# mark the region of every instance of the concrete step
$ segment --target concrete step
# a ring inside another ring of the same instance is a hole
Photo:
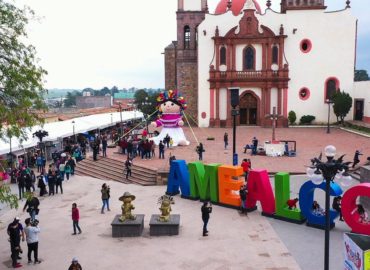
[[[93,162],[86,162],[83,164],[83,168],[87,168],[92,171],[96,170],[111,176],[120,177],[124,177],[125,173],[123,168],[110,167],[108,164],[104,164],[97,161],[96,162],[92,161]],[[142,183],[146,182],[151,183],[156,182],[156,176],[148,175],[147,175],[143,172],[138,172],[134,170],[132,170],[132,175],[141,180]]]
[[[113,167],[116,168],[121,169],[125,167],[124,164],[126,162],[109,158],[99,158],[97,162],[93,161],[92,157],[84,160],[86,162],[90,162],[95,164],[97,163],[108,164],[112,169]],[[157,171],[149,168],[144,167],[140,165],[133,163],[132,170],[133,171],[144,172],[146,176],[147,175],[151,175],[154,177],[156,177],[157,173]]]
[[[156,182],[148,181],[146,181],[140,178],[134,176],[130,176],[127,180],[123,174],[118,176],[116,175],[111,174],[107,174],[104,172],[98,171],[94,168],[85,167],[81,168],[81,166],[78,170],[77,168],[75,172],[78,175],[85,175],[104,180],[112,180],[124,183],[131,183],[140,185],[145,186],[149,186],[156,185]]]
[[[153,170],[147,170],[145,173],[145,168],[133,166],[132,169],[132,175],[127,181],[125,178],[123,161],[116,160],[105,158],[101,158],[94,162],[92,158],[88,158],[80,162],[76,168],[76,174],[82,175],[86,175],[97,178],[102,179],[109,179],[125,183],[132,183],[147,186],[152,185],[156,185],[156,173],[153,173]]]

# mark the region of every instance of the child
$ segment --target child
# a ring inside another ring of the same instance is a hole
[[[173,142],[174,144],[173,139],[174,138],[170,138],[169,144],[171,149],[173,146]]]
[[[357,213],[359,216],[358,222],[361,223],[365,223],[366,225],[369,221],[368,218],[368,214],[366,212],[364,208],[360,203],[359,205],[358,203],[357,208],[355,208],[352,212],[353,215],[357,210]]]
[[[76,227],[78,230],[80,235],[82,232],[82,231],[79,226],[79,208],[78,210],[77,205],[78,204],[74,203],[72,205],[72,215],[73,227],[74,233],[71,235],[76,235]]]
[[[70,270],[82,270],[82,268],[77,259],[78,258],[74,258],[73,257],[72,262],[69,268],[67,269]]]
[[[296,209],[297,207],[296,205],[299,200],[300,199],[297,198],[293,199],[289,199],[287,202],[288,208],[289,210]]]

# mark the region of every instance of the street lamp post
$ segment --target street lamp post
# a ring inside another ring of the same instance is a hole
[[[111,114],[111,126],[113,123],[113,114],[111,112],[110,116]]]
[[[75,132],[75,121],[74,120],[72,121],[73,127],[73,135],[75,143],[77,143],[77,140]]]
[[[348,168],[349,162],[343,162],[343,156],[336,160],[334,159],[336,152],[336,148],[332,145],[330,145],[325,148],[325,156],[327,157],[327,161],[323,162],[318,158],[311,159],[312,165],[307,171],[308,176],[309,176],[314,184],[320,185],[324,179],[326,181],[325,190],[325,239],[324,262],[324,270],[329,270],[329,256],[330,234],[330,184],[335,178],[339,180],[341,178],[343,185],[349,185],[351,178],[347,172]]]
[[[33,133],[33,137],[35,137],[36,136],[39,140],[39,145],[41,153],[42,156],[43,152],[43,144],[42,142],[43,138],[49,135],[47,131],[41,130],[39,130]]]
[[[235,88],[237,89],[230,89],[231,98],[230,98],[232,109],[231,114],[232,112],[233,122],[233,164],[235,167],[238,163],[238,156],[236,152],[236,116],[239,115],[239,110],[235,108],[239,105],[239,89]]]
[[[327,130],[327,134],[331,133],[330,132],[330,110],[331,104],[335,103],[331,100],[333,99],[327,99],[326,101],[328,105],[328,115]]]
[[[120,102],[118,102],[120,114],[120,127],[121,135],[123,135],[123,129],[122,114],[122,103]]]

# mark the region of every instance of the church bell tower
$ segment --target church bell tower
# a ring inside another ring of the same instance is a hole
[[[176,80],[177,88],[183,95],[187,101],[188,105],[187,113],[191,115],[194,119],[198,119],[198,68],[197,61],[198,25],[204,20],[205,16],[208,11],[207,0],[178,0],[177,21],[177,31],[176,54]]]

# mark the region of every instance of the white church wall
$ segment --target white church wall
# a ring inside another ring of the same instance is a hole
[[[257,70],[261,70],[262,68],[262,45],[260,44],[246,44],[242,45],[237,45],[236,48],[236,70],[238,71],[242,71],[243,69],[243,52],[244,48],[248,45],[252,45],[255,49],[256,53],[255,57],[256,59],[256,64],[255,69]]]
[[[352,92],[354,63],[355,42],[356,28],[356,20],[351,14],[351,9],[342,11],[326,13],[321,10],[287,11],[287,14],[278,14],[271,11],[267,10],[265,15],[258,17],[260,23],[269,27],[277,34],[282,23],[285,31],[288,36],[285,41],[285,55],[289,64],[289,75],[291,79],[289,83],[288,98],[288,111],[292,110],[296,112],[298,120],[303,115],[309,114],[316,116],[316,122],[327,122],[327,106],[324,102],[325,97],[325,81],[330,77],[334,77],[338,79],[340,83],[340,88],[350,93]],[[300,48],[300,44],[303,39],[309,39],[312,43],[312,47],[311,51],[307,53],[303,53]],[[299,90],[303,87],[307,87],[310,91],[310,97],[306,100],[299,99]],[[335,117],[332,113],[331,121],[336,121]]]
[[[199,0],[183,0],[184,2],[184,11],[201,11],[201,1]]]
[[[278,89],[276,88],[272,88],[271,91],[270,109],[270,113],[273,113],[273,107],[276,107],[276,112],[277,114],[278,102]]]
[[[218,26],[220,35],[224,35],[233,27],[237,26],[241,18],[241,15],[235,17],[230,11],[222,15],[218,15],[206,14],[206,18],[198,27],[198,103],[198,122],[200,127],[209,127],[210,111],[210,85],[208,81],[209,77],[209,71],[210,65],[216,66],[215,59],[216,52],[214,50],[214,45],[212,37],[215,35],[216,26]],[[222,103],[220,98],[220,107],[225,105],[224,116],[220,116],[222,120],[226,119],[226,91],[225,94],[225,101],[224,105],[221,105]],[[206,116],[203,120],[201,116],[202,112],[206,112]]]
[[[223,88],[221,89],[220,90],[220,97],[219,101],[220,111],[220,120],[226,120],[227,116],[227,89]]]
[[[364,99],[364,108],[363,121],[369,123],[370,123],[370,81],[362,81],[360,82],[356,82],[354,83],[354,87],[353,94],[351,95],[353,99]]]

